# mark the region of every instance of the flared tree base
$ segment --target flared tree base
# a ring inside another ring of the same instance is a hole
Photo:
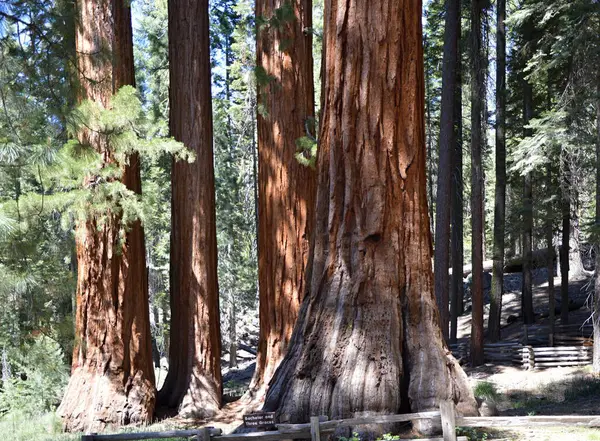
[[[155,389],[152,382],[144,376],[141,371],[137,371],[133,376],[126,378],[121,374],[96,372],[86,367],[79,367],[73,373],[58,411],[62,419],[64,429],[69,432],[98,432],[112,426],[117,427],[132,424],[150,424],[153,418],[155,403]]]

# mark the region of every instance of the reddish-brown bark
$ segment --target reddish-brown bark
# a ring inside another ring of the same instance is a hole
[[[258,103],[267,112],[258,115],[259,253],[259,293],[260,335],[256,369],[248,397],[258,404],[263,400],[269,382],[287,349],[305,290],[306,267],[313,224],[316,189],[316,171],[303,165],[296,158],[296,140],[307,135],[306,128],[313,129],[314,109],[314,95],[312,49],[312,33],[306,30],[312,28],[312,0],[295,0],[291,2],[296,19],[263,29],[257,38],[257,62],[273,79],[270,84],[259,86]],[[258,0],[256,4],[256,16],[269,18],[287,2],[283,0]]]
[[[320,133],[315,234],[307,280],[309,288],[298,318],[288,352],[272,380],[265,404],[266,409],[277,410],[282,420],[307,421],[310,415],[327,415],[331,418],[346,417],[361,412],[395,413],[408,408],[415,411],[437,408],[439,400],[451,398],[458,402],[460,411],[476,412],[475,403],[464,373],[444,344],[433,289],[431,237],[426,196],[424,116],[424,82],[420,1],[396,0],[375,0],[366,2],[327,0],[325,4],[325,54],[323,116]]]
[[[163,387],[159,393],[159,404],[178,409],[180,415],[194,417],[209,417],[220,408],[222,391],[220,364],[221,347],[217,274],[217,256],[213,146],[208,0],[169,0],[170,115],[170,134],[197,155],[194,163],[174,162],[172,172],[171,319],[169,371]]]
[[[132,423],[149,423],[153,415],[155,400],[154,372],[152,367],[147,280],[145,266],[144,234],[139,220],[128,226],[124,242],[119,233],[125,227],[116,211],[108,214],[105,222],[90,219],[77,226],[76,236],[78,267],[78,277],[75,343],[71,378],[58,412],[63,418],[65,429],[73,431],[89,431],[101,429],[108,425],[120,425]],[[77,18],[76,39],[80,86],[80,99],[89,99],[109,109],[111,96],[123,85],[134,85],[134,73],[130,2],[117,0],[90,1],[81,0],[76,3]],[[79,132],[80,143],[89,145],[101,154],[106,165],[114,165],[113,151],[106,135],[85,130]],[[141,194],[139,158],[132,154],[127,165],[119,164],[123,169],[122,181],[131,190]],[[86,177],[85,185],[91,183],[94,177]]]

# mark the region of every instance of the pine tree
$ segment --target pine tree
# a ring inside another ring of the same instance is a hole
[[[460,2],[456,0],[446,0],[446,19],[444,41],[444,50],[442,80],[441,117],[436,210],[435,251],[434,261],[435,292],[441,319],[441,325],[444,338],[448,340],[449,326],[448,295],[449,279],[448,273],[449,263],[451,196],[454,150],[455,146],[455,113],[456,86],[458,59],[458,46],[460,34]]]
[[[471,5],[471,195],[472,227],[472,284],[471,288],[472,302],[471,347],[471,361],[474,367],[483,363],[483,244],[483,167],[482,160],[483,138],[483,126],[482,121],[484,89],[484,73],[482,59],[482,29],[481,16],[483,8],[483,2],[479,0],[472,0]]]
[[[494,223],[494,257],[488,330],[488,336],[493,343],[501,339],[500,327],[502,306],[502,298],[504,290],[505,223],[506,211],[506,135],[505,131],[506,117],[506,30],[505,22],[506,12],[506,0],[498,0],[497,6],[497,41],[496,48],[497,52],[496,71],[496,177]]]

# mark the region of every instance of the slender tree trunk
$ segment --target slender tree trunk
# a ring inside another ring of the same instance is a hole
[[[288,352],[272,380],[265,405],[267,410],[276,410],[281,418],[294,422],[305,421],[312,415],[327,415],[331,418],[348,417],[360,412],[396,413],[403,409],[418,411],[438,408],[439,400],[454,399],[462,412],[475,413],[475,404],[463,371],[447,350],[443,340],[433,288],[431,237],[427,205],[423,57],[421,26],[422,2],[375,0],[350,4],[339,0],[327,0],[325,4],[325,62],[323,119],[321,125],[315,234],[308,279],[309,290],[303,303]]]
[[[523,246],[522,255],[523,259],[522,282],[522,309],[523,319],[525,324],[532,324],[535,320],[533,306],[532,277],[532,241],[533,219],[532,172],[528,172],[524,177],[523,182],[523,225],[522,236]],[[524,126],[528,125],[533,116],[533,87],[527,79],[523,79],[523,89],[524,105],[523,112]],[[531,129],[525,128],[525,136],[531,136]],[[526,37],[527,42],[531,39]]]
[[[488,337],[493,343],[501,340],[501,321],[502,299],[504,291],[504,268],[506,197],[506,145],[505,124],[506,102],[506,28],[505,24],[506,8],[506,0],[498,0],[497,7],[497,28],[496,95],[496,176],[494,214],[494,241],[492,279],[488,328]]]
[[[433,143],[433,133],[432,124],[431,103],[432,95],[431,91],[430,74],[427,68],[425,68],[425,82],[426,92],[425,96],[426,116],[426,127],[427,153],[426,166],[428,170],[427,177],[428,203],[429,217],[431,221],[430,224],[430,229],[431,233],[435,238],[435,229],[436,225],[435,218],[435,203],[436,201],[434,195],[434,176]],[[424,42],[424,47],[428,47],[426,38]]]
[[[600,241],[598,238],[598,231],[596,231],[596,251],[595,270],[596,274],[594,300],[593,326],[594,332],[593,365],[593,371],[597,373],[600,372]],[[597,93],[596,102],[597,131],[596,136],[596,194],[596,228],[600,227],[600,72],[599,70],[596,92]]]
[[[560,252],[561,284],[561,324],[568,324],[569,316],[569,254],[570,232],[570,177],[569,179],[570,169],[567,153],[563,149],[561,153],[562,170],[561,201],[562,223],[562,238]]]
[[[463,277],[464,255],[463,233],[464,229],[463,202],[463,150],[462,127],[462,72],[461,52],[459,47],[459,53],[457,59],[457,81],[455,102],[454,123],[455,137],[453,159],[453,180],[452,203],[452,226],[451,249],[452,269],[451,292],[451,329],[450,342],[455,343],[457,338],[458,315],[464,313],[464,288]]]
[[[460,29],[460,0],[446,0],[446,13],[442,78],[442,89],[440,131],[436,209],[435,249],[434,260],[435,294],[441,318],[442,333],[447,341],[449,330],[449,262],[451,198],[452,170],[452,158],[455,147],[455,108],[458,49],[458,45]]]
[[[92,219],[77,225],[76,244],[78,264],[76,322],[76,342],[73,353],[72,375],[58,412],[62,417],[66,431],[98,431],[109,425],[123,425],[133,423],[149,423],[153,415],[155,403],[154,373],[152,363],[147,276],[145,264],[144,234],[140,221],[124,226],[119,214],[108,212],[105,223]],[[76,5],[76,39],[81,99],[88,99],[109,109],[112,96],[124,85],[134,85],[134,70],[130,2],[115,0],[79,0]],[[122,181],[128,189],[141,194],[140,165],[138,155],[128,157],[128,165],[120,164],[113,158],[113,149],[107,135],[82,129],[77,137],[82,144],[89,145],[102,155],[105,166],[117,166],[123,169]],[[96,178],[87,176],[84,185],[88,185]],[[121,240],[120,233],[126,227],[125,240]]]
[[[555,303],[554,280],[554,256],[555,258],[553,243],[554,230],[553,227],[553,218],[550,212],[548,213],[546,223],[547,258],[548,286],[548,291],[549,321],[550,329],[549,333],[550,337],[550,344],[553,345],[555,326]],[[547,188],[548,190],[552,188],[552,164],[548,162],[547,169]]]
[[[230,368],[238,368],[237,357],[237,333],[236,329],[237,321],[237,310],[235,302],[232,297],[229,308],[229,338],[230,342],[229,353],[230,356],[229,363]]]
[[[170,0],[168,4],[169,22],[170,102],[170,134],[197,155],[194,163],[174,162],[172,170],[171,295],[171,320],[169,369],[164,385],[159,394],[159,404],[179,411],[181,416],[202,418],[214,415],[221,405],[221,344],[217,271],[217,255],[213,145],[208,0]]]
[[[472,314],[471,337],[471,361],[474,366],[482,364],[484,360],[483,345],[484,336],[483,331],[483,184],[482,149],[482,101],[485,95],[482,64],[481,43],[482,38],[481,21],[482,5],[481,0],[471,0],[471,157],[471,180],[472,244]]]
[[[303,30],[312,28],[312,0],[295,0],[291,2],[295,18],[276,27],[272,26],[262,30],[257,37],[257,62],[274,80],[267,85],[259,85],[258,98],[259,106],[266,110],[258,114],[259,246],[259,295],[260,335],[255,374],[250,387],[249,396],[259,404],[264,398],[269,382],[287,350],[293,329],[305,291],[306,268],[314,219],[314,208],[316,193],[316,171],[301,164],[296,158],[296,140],[304,136],[314,117],[314,89],[311,33]],[[256,4],[256,16],[270,18],[285,4],[285,0],[258,0]],[[281,49],[286,40],[288,48]]]

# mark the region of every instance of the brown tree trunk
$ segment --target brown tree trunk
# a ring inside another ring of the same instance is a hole
[[[270,380],[286,352],[305,292],[306,269],[314,220],[314,208],[316,192],[316,170],[300,163],[296,158],[296,140],[307,135],[306,128],[312,129],[314,117],[314,93],[312,47],[312,34],[303,30],[312,28],[312,0],[295,0],[291,2],[295,19],[262,29],[257,39],[257,62],[273,80],[267,85],[259,85],[258,104],[264,111],[258,114],[258,168],[259,190],[258,200],[259,220],[259,298],[260,334],[256,368],[248,396],[256,403],[262,403]],[[257,0],[256,5],[256,17],[270,18],[285,4],[285,0]]]
[[[505,125],[506,103],[506,28],[505,24],[506,8],[506,0],[498,0],[497,7],[497,28],[496,97],[496,175],[494,217],[494,239],[493,262],[492,281],[488,327],[488,337],[493,342],[499,341],[501,337],[501,322],[502,298],[504,291],[504,271],[506,196],[506,144]]]
[[[555,257],[553,245],[553,238],[554,234],[553,225],[553,217],[551,213],[547,213],[546,223],[547,259],[548,285],[548,300],[549,314],[548,319],[550,327],[550,344],[553,345],[555,326],[555,301],[554,278],[554,257]],[[552,164],[549,162],[547,166],[547,188],[548,190],[552,188]]]
[[[306,422],[311,415],[327,415],[331,418],[348,417],[359,412],[396,413],[403,409],[421,410],[437,408],[440,400],[454,399],[462,412],[476,413],[475,404],[464,373],[444,344],[433,289],[431,238],[426,193],[423,53],[421,27],[421,1],[377,0],[349,3],[337,0],[327,0],[325,4],[325,29],[324,118],[321,125],[315,233],[308,276],[309,289],[296,324],[288,352],[273,378],[264,408],[277,411],[282,419]]]
[[[180,415],[200,418],[212,416],[221,406],[221,373],[220,368],[221,348],[217,270],[217,257],[213,145],[208,0],[170,0],[168,4],[169,24],[170,98],[170,134],[197,155],[194,163],[174,162],[172,170],[171,301],[171,323],[169,361],[169,371],[159,395],[159,404],[171,408],[177,408]]]
[[[451,247],[452,263],[451,308],[451,333],[450,340],[455,343],[457,335],[458,315],[464,313],[464,286],[463,277],[464,255],[464,243],[463,235],[464,231],[463,194],[464,189],[463,176],[463,141],[462,118],[462,93],[463,89],[462,72],[462,52],[459,47],[459,55],[457,58],[457,82],[455,104],[455,141],[453,163],[454,174],[453,179],[452,206],[452,243]]]
[[[462,72],[461,51],[459,42],[459,53],[457,59],[457,81],[455,103],[454,122],[455,138],[452,162],[453,169],[452,208],[451,254],[452,268],[451,291],[451,321],[450,342],[455,343],[457,338],[458,315],[464,313],[464,286],[463,279],[464,251],[463,234],[464,230],[463,199],[463,150],[462,127]]]
[[[594,303],[593,324],[594,336],[593,359],[593,371],[597,373],[600,372],[600,245],[599,232],[596,230],[596,248],[595,271],[596,276],[595,283]],[[596,210],[595,214],[596,228],[600,225],[600,71],[599,71],[596,91],[597,95],[596,102],[596,120],[597,124],[596,143]]]
[[[151,344],[147,276],[145,265],[144,233],[140,221],[124,226],[117,211],[107,213],[105,223],[92,219],[77,225],[76,244],[78,265],[76,321],[76,342],[73,353],[72,375],[58,412],[62,417],[65,429],[71,431],[98,431],[109,425],[123,425],[133,423],[149,423],[154,415],[155,391]],[[99,1],[81,0],[76,3],[76,48],[78,56],[80,99],[90,100],[108,109],[112,97],[123,85],[134,85],[134,71],[130,2],[118,0],[105,0]],[[127,165],[116,162],[108,135],[83,129],[78,136],[80,142],[93,148],[102,156],[105,166],[117,166],[123,169],[122,181],[131,191],[141,194],[140,165],[138,155],[130,155]],[[94,177],[87,176],[84,185],[94,182]],[[125,241],[119,235],[125,227]]]
[[[481,24],[482,4],[481,0],[472,0],[471,5],[471,175],[471,185],[472,189],[471,200],[472,224],[472,283],[471,287],[472,301],[471,348],[471,361],[474,366],[482,364],[484,360],[483,345],[484,336],[483,331],[483,188],[482,145],[483,141],[482,132],[482,101],[485,96],[481,48],[482,34]]]
[[[562,236],[560,252],[561,288],[561,324],[568,324],[569,318],[569,310],[568,306],[569,302],[569,266],[570,222],[570,176],[569,178],[570,168],[568,156],[563,147],[561,154],[561,194],[562,232]]]
[[[460,31],[460,0],[446,0],[446,10],[442,80],[442,86],[438,172],[436,200],[436,220],[434,265],[435,293],[438,306],[440,312],[442,332],[446,341],[449,336],[449,293],[450,227],[452,175],[453,170],[452,163],[453,152],[455,148],[455,107],[457,75],[458,44]]]
[[[532,172],[530,171],[523,177],[523,216],[522,235],[523,247],[522,254],[523,258],[522,281],[522,308],[523,320],[525,324],[532,324],[535,320],[533,306],[532,273],[533,261],[532,239],[533,235],[533,197]],[[533,88],[527,79],[523,79],[523,95],[524,99],[523,116],[523,121],[524,127],[528,125],[533,116]],[[524,134],[526,137],[531,136],[531,130],[526,127]],[[530,43],[531,39],[526,37],[526,41]]]

